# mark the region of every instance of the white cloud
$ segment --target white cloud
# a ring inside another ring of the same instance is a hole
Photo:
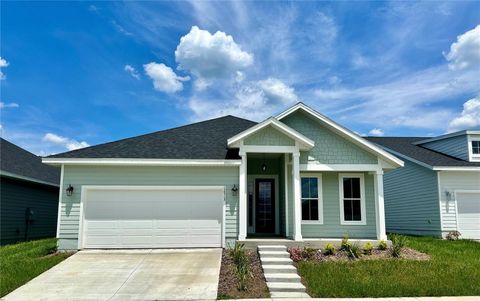
[[[205,30],[201,30],[197,26],[193,26],[188,34],[182,36],[175,52],[176,61],[181,69],[187,70],[197,77],[206,80],[216,78],[223,78],[234,77],[238,72],[253,64],[253,55],[242,50],[235,42],[232,36],[220,31],[213,34]]]
[[[480,25],[477,25],[475,28],[457,37],[457,41],[452,44],[450,48],[450,52],[444,56],[449,62],[449,66],[452,70],[456,70],[479,66],[480,66]]]
[[[88,6],[88,10],[92,12],[98,12],[98,8],[94,5],[92,4]]]
[[[150,62],[152,63],[145,64],[144,67],[145,73],[153,80],[154,88],[159,91],[167,93],[174,93],[183,90],[183,81],[187,81],[191,78],[187,77],[189,76],[183,77],[178,76],[171,68],[161,63]]]
[[[369,135],[376,136],[384,136],[384,131],[381,129],[379,128],[375,128],[369,131]]]
[[[449,124],[448,128],[448,132],[453,132],[461,130],[470,129],[476,127],[480,127],[480,96],[471,99],[467,101],[463,104],[463,110],[460,115],[452,120]]]
[[[133,77],[137,79],[140,79],[140,76],[136,69],[132,66],[128,64],[124,66],[124,70],[127,72]]]
[[[16,103],[8,103],[0,102],[0,109],[11,108],[17,108],[20,106]]]
[[[258,82],[258,86],[263,93],[265,99],[271,102],[283,104],[288,104],[293,103],[298,101],[298,98],[295,92],[294,88],[288,86],[280,80],[273,78],[269,78],[266,80],[262,80]]]
[[[2,80],[6,79],[6,75],[1,71],[1,68],[4,68],[8,66],[9,64],[4,58],[0,57],[0,80]]]
[[[112,24],[115,28],[116,29],[121,33],[127,36],[131,36],[134,34],[128,31],[121,25],[114,20],[111,21]]]
[[[68,138],[64,137],[51,133],[46,133],[41,141],[48,142],[59,145],[64,147],[69,151],[78,149],[82,148],[90,146],[87,142],[83,141],[79,142],[73,139]]]

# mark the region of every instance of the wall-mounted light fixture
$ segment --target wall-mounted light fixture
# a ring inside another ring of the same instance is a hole
[[[74,187],[73,186],[69,184],[70,185],[66,188],[66,192],[67,196],[72,196],[74,191]]]
[[[237,196],[238,192],[238,187],[234,184],[231,190],[232,190],[232,196]]]
[[[446,190],[445,193],[446,199],[447,201],[451,201],[452,195],[452,193],[448,190]]]

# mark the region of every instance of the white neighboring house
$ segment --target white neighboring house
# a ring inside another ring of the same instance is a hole
[[[411,234],[440,236],[445,237],[450,231],[459,231],[463,239],[480,239],[480,130],[466,130],[436,137],[372,137],[366,138],[406,161],[405,167],[386,173],[384,177],[386,224],[387,232],[393,232]]]

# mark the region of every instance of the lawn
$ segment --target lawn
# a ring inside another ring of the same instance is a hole
[[[67,258],[71,254],[67,253],[55,253],[56,249],[56,239],[52,238],[4,246],[0,248],[0,297],[5,295]]]
[[[345,262],[298,262],[299,272],[310,294],[316,297],[366,297],[429,296],[465,296],[480,295],[480,243],[466,240],[452,241],[441,240],[427,237],[408,237],[407,246],[430,255],[432,260],[426,261],[416,261],[397,259],[355,261]]]

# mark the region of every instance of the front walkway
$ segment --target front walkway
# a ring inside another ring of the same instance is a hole
[[[4,300],[147,300],[216,300],[222,251],[221,249],[191,249],[189,250],[134,250],[104,251],[98,250],[81,251],[4,297]]]
[[[347,301],[351,300],[356,301],[480,301],[480,296],[468,296],[466,297],[403,297],[393,298],[395,297],[389,298],[317,298],[307,299],[310,301],[314,300],[323,301]],[[265,298],[263,299],[242,299],[242,301],[269,301],[273,300],[284,301],[297,301],[302,299],[296,298]]]

